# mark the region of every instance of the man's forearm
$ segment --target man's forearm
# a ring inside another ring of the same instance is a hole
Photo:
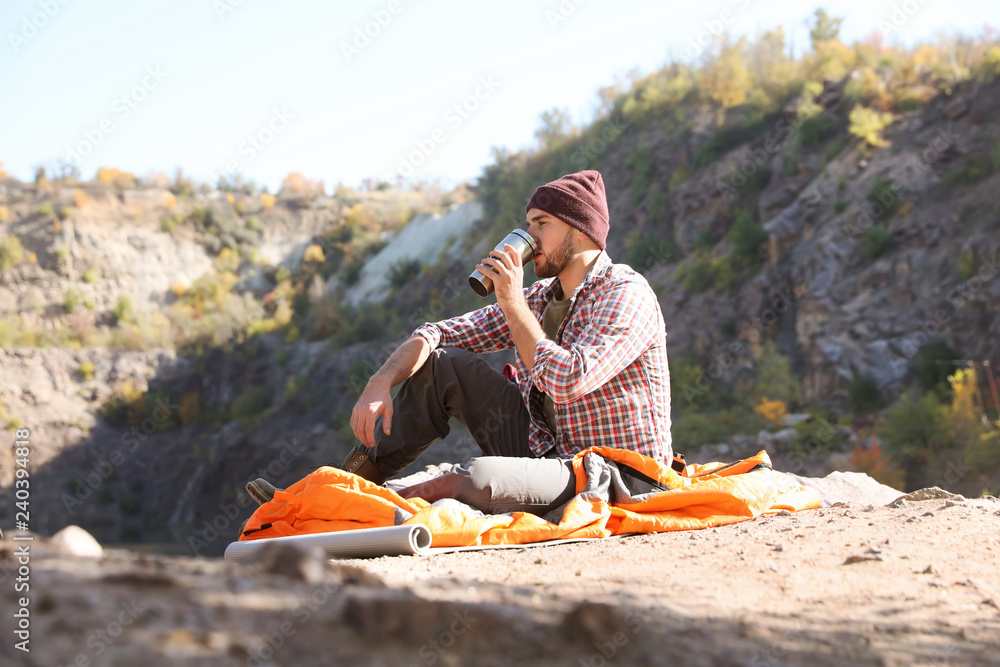
[[[522,307],[510,308],[511,312],[505,313],[510,331],[518,353],[526,367],[529,373],[533,366],[535,351],[539,342],[544,339],[545,335],[535,317],[526,304]]]
[[[422,366],[429,356],[431,350],[427,341],[419,336],[413,336],[402,343],[390,356],[383,365],[369,380],[369,384],[382,384],[386,389],[391,388],[409,378]]]

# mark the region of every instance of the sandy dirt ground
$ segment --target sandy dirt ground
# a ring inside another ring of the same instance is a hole
[[[30,566],[30,654],[17,650],[9,609],[17,609],[18,542],[0,542],[0,595],[5,612],[0,664],[25,665],[384,665],[810,665],[1000,665],[1000,502],[993,498],[966,499],[941,492],[928,499],[881,504],[841,504],[794,514],[784,513],[720,528],[519,549],[333,561],[295,550],[276,550],[254,565],[107,550],[101,558],[74,558],[41,540],[33,544]]]

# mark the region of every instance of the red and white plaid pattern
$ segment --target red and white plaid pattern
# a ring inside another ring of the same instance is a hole
[[[560,457],[569,457],[591,446],[605,446],[632,450],[665,462],[672,460],[669,379],[664,321],[656,297],[643,276],[624,265],[614,265],[604,251],[574,294],[574,303],[554,341],[546,339],[538,344],[530,374],[518,354],[516,364],[521,392],[531,416],[529,447],[539,457],[553,447]],[[495,304],[464,315],[419,327],[413,333],[425,339],[433,349],[440,346],[456,346],[479,354],[515,348],[503,311]],[[555,279],[545,279],[525,289],[526,302],[539,321],[556,288]],[[549,395],[555,404],[558,433],[553,433],[546,421],[541,391]]]

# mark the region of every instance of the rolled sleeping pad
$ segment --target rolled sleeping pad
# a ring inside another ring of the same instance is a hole
[[[318,548],[329,558],[373,557],[399,555],[428,555],[432,540],[431,531],[423,524],[404,525],[292,536],[233,542],[226,549],[224,559],[237,562],[252,562],[263,548],[271,544],[292,544]]]

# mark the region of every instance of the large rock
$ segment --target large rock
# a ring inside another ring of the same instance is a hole
[[[79,526],[69,525],[56,533],[51,539],[51,543],[58,546],[65,553],[76,556],[97,558],[103,556],[103,548],[91,534]]]

